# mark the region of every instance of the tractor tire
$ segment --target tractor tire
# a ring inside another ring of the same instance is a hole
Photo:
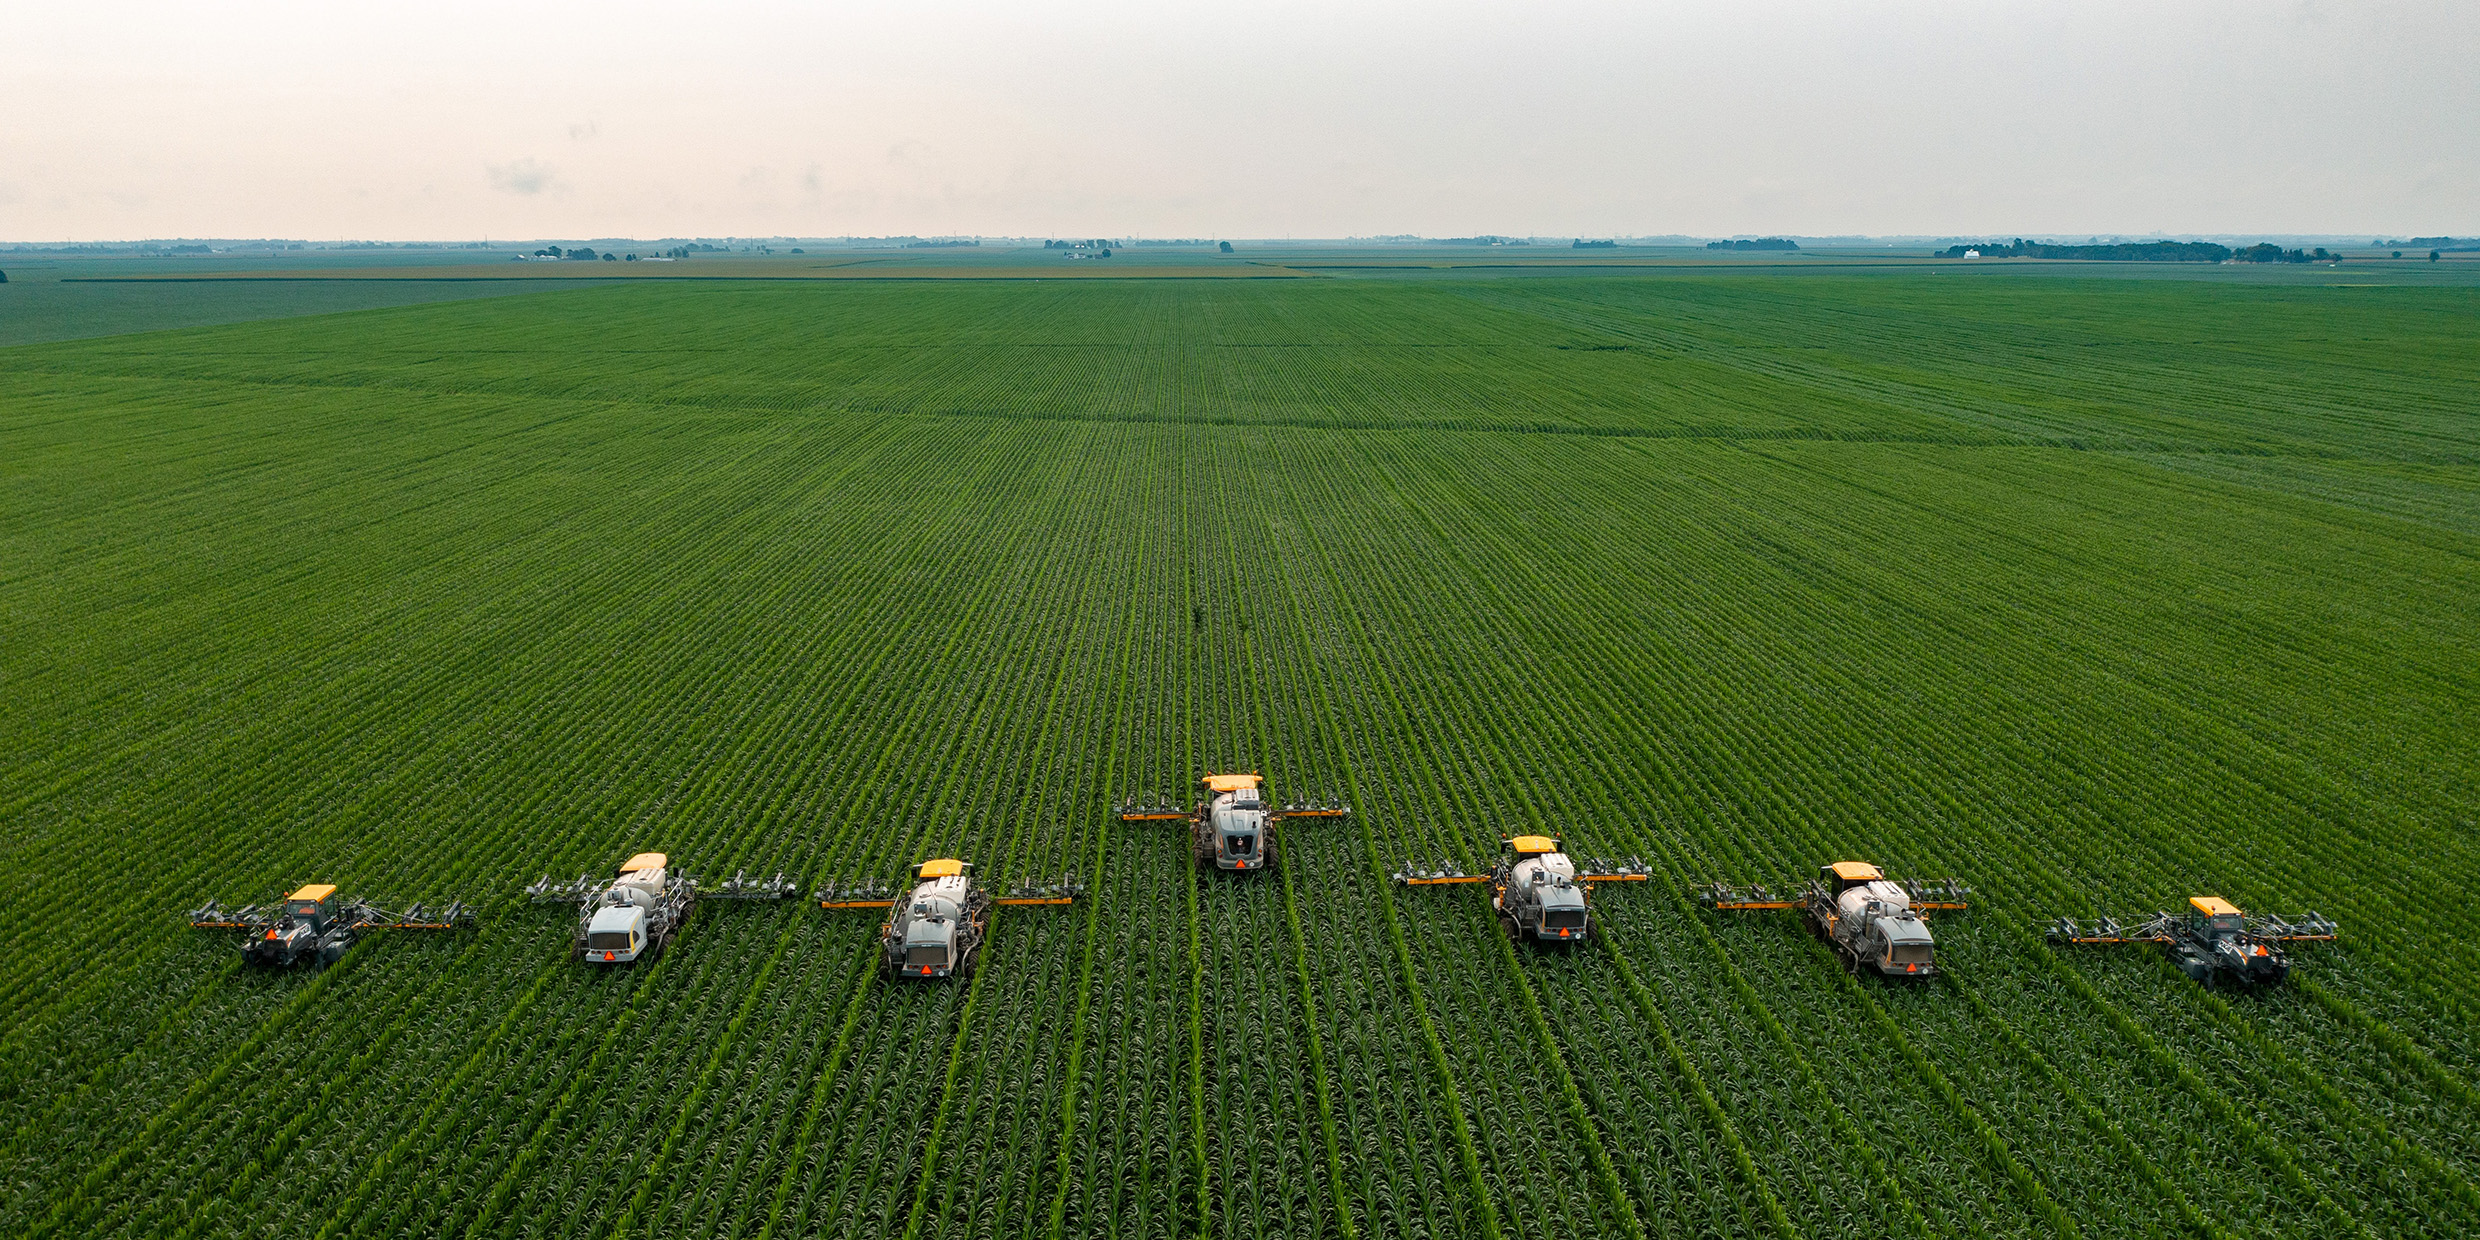
[[[341,959],[346,949],[345,945],[340,943],[328,943],[320,946],[318,950],[318,963],[323,967],[334,963]]]

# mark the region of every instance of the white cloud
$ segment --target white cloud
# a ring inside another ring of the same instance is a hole
[[[489,165],[487,171],[491,186],[500,192],[519,195],[538,195],[556,185],[556,173],[551,165],[529,156],[505,165]]]

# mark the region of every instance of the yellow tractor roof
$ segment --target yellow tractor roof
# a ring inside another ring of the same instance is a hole
[[[2216,896],[2197,896],[2190,899],[2191,906],[2204,916],[2233,915],[2241,915],[2241,910],[2226,899]]]
[[[1209,774],[1203,777],[1202,783],[1213,792],[1222,793],[1257,787],[1262,783],[1262,776],[1255,773]]]
[[[335,895],[338,889],[335,885],[321,883],[306,885],[288,896],[287,900],[300,901],[322,902]]]
[[[619,867],[619,872],[624,874],[645,870],[666,869],[668,861],[667,855],[659,852],[642,852],[631,857]]]
[[[1507,841],[1509,849],[1521,855],[1534,855],[1558,851],[1558,840],[1553,837],[1538,835],[1520,835]]]
[[[1847,882],[1882,880],[1883,875],[1879,869],[1872,864],[1858,861],[1845,861],[1835,863],[1830,867],[1837,879]]]
[[[927,860],[916,869],[920,878],[941,878],[961,874],[965,868],[965,863],[957,859],[949,858]]]

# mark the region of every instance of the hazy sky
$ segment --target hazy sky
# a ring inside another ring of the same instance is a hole
[[[1879,0],[1639,0],[1633,3],[1007,3],[961,0],[884,3],[247,2],[80,0],[12,6],[0,92],[0,240],[166,237],[427,238],[920,233],[1253,237],[1424,234],[2317,232],[2480,234],[2480,0]]]

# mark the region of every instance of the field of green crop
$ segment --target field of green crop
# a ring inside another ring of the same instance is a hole
[[[615,286],[0,349],[0,1233],[22,1237],[893,1236],[2450,1236],[2480,1228],[2480,289],[1961,274],[1680,271],[1591,277]],[[597,970],[570,955],[570,912],[521,899],[534,877],[600,871],[643,848],[711,878],[744,868],[850,883],[952,853],[997,882],[1075,872],[1092,890],[1076,907],[999,909],[982,968],[962,985],[881,981],[871,914],[708,902],[659,961]],[[1975,885],[1976,909],[1936,920],[1942,977],[1911,987],[1852,977],[1788,915],[1698,912],[1702,880],[1791,880],[1846,856]],[[2198,892],[2342,923],[2278,991],[2203,990],[2150,951],[2049,948],[2044,918],[2165,909]],[[1568,955],[1508,943],[1478,889],[1390,887],[1406,861],[1482,864],[1517,827],[1651,865],[1654,881],[1597,893],[1598,940]],[[474,933],[369,935],[327,970],[253,971],[182,912],[325,880],[383,899],[478,901]],[[1228,768],[1263,768],[1276,796],[1349,799],[1354,818],[1288,826],[1278,872],[1196,877],[1177,824],[1115,822],[1110,807]]]

